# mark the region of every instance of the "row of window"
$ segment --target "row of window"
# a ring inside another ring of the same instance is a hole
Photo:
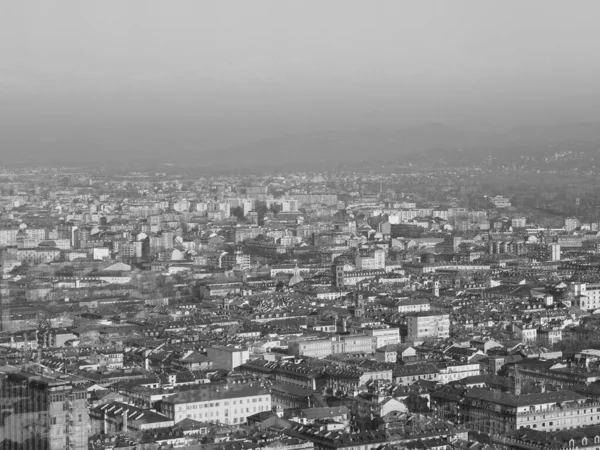
[[[243,408],[239,408],[239,413],[237,408],[234,409],[232,415],[236,415],[239,414],[244,416],[249,414],[266,410],[269,408],[266,406],[254,406],[252,412],[250,407]],[[217,417],[220,415],[220,411],[215,411],[207,412],[203,413],[201,412],[197,414],[196,413],[192,414],[191,413],[186,415],[187,418],[200,419],[207,419]],[[225,417],[229,417],[229,410],[224,410],[223,414]]]
[[[186,409],[188,410],[192,409],[205,408],[220,407],[221,403],[219,402],[210,402],[212,403],[207,402],[205,403],[204,402],[200,403],[183,405],[179,405],[177,409],[180,410]],[[263,397],[248,399],[246,401],[247,404],[268,401],[268,396],[267,396],[263,398]],[[229,406],[229,401],[223,401],[224,406]],[[240,398],[239,403],[240,405],[244,404],[244,400]],[[233,400],[232,403],[234,405],[238,404],[238,400]]]

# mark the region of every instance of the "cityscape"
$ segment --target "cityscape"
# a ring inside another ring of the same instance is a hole
[[[376,0],[100,0],[0,0],[0,450],[600,450],[600,61],[600,3],[596,0]]]
[[[495,174],[526,170],[481,166],[464,167],[458,178],[455,170],[413,165],[408,172],[299,172],[260,175],[183,173],[167,165],[162,173],[62,167],[2,168],[0,262],[2,449],[135,449],[373,448],[448,449],[596,447],[600,438],[600,319],[600,222],[589,211],[600,186],[594,177],[582,188],[493,190]]]

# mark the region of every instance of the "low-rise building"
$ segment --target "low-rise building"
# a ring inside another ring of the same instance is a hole
[[[264,411],[271,411],[271,396],[268,390],[258,384],[229,384],[231,385],[207,386],[202,386],[197,389],[182,392],[163,400],[162,412],[177,423],[187,418],[206,422],[228,424],[240,424],[245,423],[248,416]]]

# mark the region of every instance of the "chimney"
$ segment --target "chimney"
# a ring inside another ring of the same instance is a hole
[[[127,432],[128,430],[128,409],[126,409],[123,413],[122,417],[123,419],[123,432]]]

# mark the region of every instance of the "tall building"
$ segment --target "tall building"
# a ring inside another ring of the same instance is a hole
[[[560,244],[552,243],[554,244],[550,244],[550,257],[551,261],[560,261],[561,259],[561,248]]]
[[[87,406],[87,394],[85,389],[76,388],[68,381],[25,372],[6,372],[0,372],[0,396],[3,413],[0,419],[0,448],[59,450],[88,450],[88,438],[89,418]]]
[[[345,282],[344,267],[343,263],[335,263],[331,266],[332,278],[332,286],[338,288],[344,287]]]

